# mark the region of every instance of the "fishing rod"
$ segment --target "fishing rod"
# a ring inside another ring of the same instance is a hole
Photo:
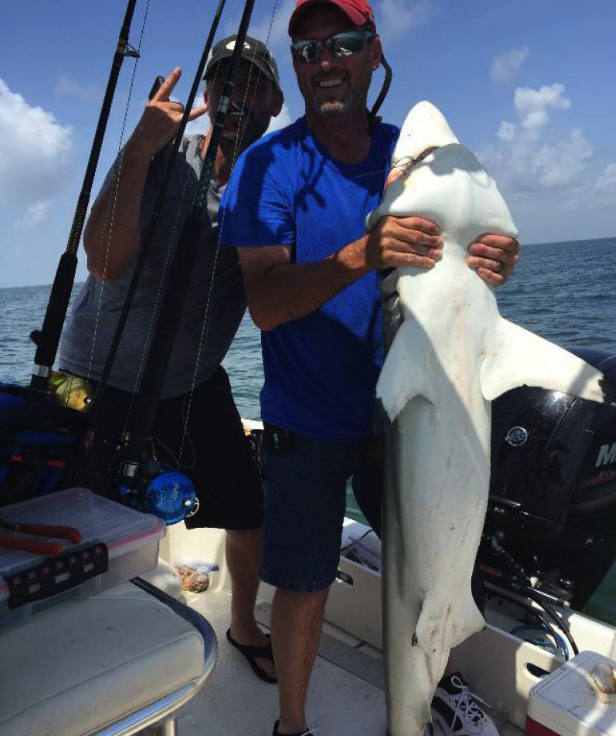
[[[92,428],[95,433],[99,408],[104,404],[103,398],[124,330],[143,269],[149,252],[160,213],[164,204],[167,188],[189,118],[201,81],[225,4],[227,0],[220,0],[210,29],[185,107],[184,111],[163,176],[160,190],[142,242],[134,270],[102,372],[92,408]],[[149,95],[151,99],[164,79],[158,77]]]
[[[92,187],[113,99],[122,63],[126,57],[139,58],[139,52],[128,43],[130,28],[137,0],[128,0],[125,16],[121,27],[95,134],[66,249],[60,259],[51,292],[42,328],[31,333],[30,338],[36,346],[33,371],[29,387],[46,391],[56,357],[64,322],[66,318],[77,267],[77,252],[81,238],[91,194]]]
[[[184,224],[170,273],[170,278],[146,363],[140,390],[137,396],[129,425],[129,437],[124,453],[122,474],[128,481],[136,478],[145,443],[154,420],[166,372],[198,250],[203,223],[202,216],[210,186],[217,152],[231,102],[235,80],[246,37],[255,0],[246,0],[235,43],[202,169],[191,213]]]
[[[119,500],[142,510],[157,514],[169,524],[179,521],[195,510],[198,503],[192,482],[185,476],[157,460],[155,456],[144,456],[144,449],[153,425],[169,361],[200,244],[207,198],[213,175],[215,160],[228,113],[232,107],[231,97],[255,1],[246,0],[219,105],[213,124],[190,214],[183,226],[170,269],[169,277],[156,323],[139,391],[136,396],[125,431],[119,471]],[[218,12],[195,79],[194,93],[186,104],[183,122],[187,119],[209,55],[220,13]],[[97,467],[98,455],[89,451],[86,463],[90,470],[106,472],[108,468]],[[146,256],[146,249],[142,246],[139,265],[135,270],[131,283],[133,294],[138,276]],[[95,407],[105,406],[104,387],[95,400]],[[177,154],[183,134],[181,128],[175,139],[174,149]],[[95,449],[97,424],[95,415],[91,427]],[[149,245],[155,218],[149,224],[147,240]],[[157,202],[160,211],[165,194],[161,191]],[[106,380],[114,356],[107,360]],[[169,179],[172,165],[170,161],[164,179]],[[123,325],[119,325],[120,329],[116,334],[119,342]],[[224,7],[224,0],[220,0],[219,11]]]

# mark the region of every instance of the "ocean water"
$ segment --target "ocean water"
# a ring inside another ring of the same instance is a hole
[[[497,294],[502,315],[528,329],[562,346],[581,346],[601,348],[616,352],[616,238],[523,246],[520,260],[513,278]],[[28,338],[30,331],[41,327],[50,290],[49,286],[0,288],[0,380],[26,385],[29,380],[35,348]],[[259,333],[246,316],[224,363],[230,376],[237,405],[243,417],[259,419],[259,391],[262,381],[262,374]],[[589,614],[616,625],[616,569],[612,569],[586,608]],[[349,495],[348,508],[350,515],[360,518],[353,499]]]

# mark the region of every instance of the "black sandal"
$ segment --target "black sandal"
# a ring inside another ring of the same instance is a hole
[[[251,668],[258,678],[267,683],[272,684],[277,684],[277,678],[269,675],[262,669],[258,665],[256,661],[257,658],[267,659],[273,663],[273,654],[271,642],[266,646],[260,646],[242,645],[232,638],[229,628],[226,633],[226,637],[230,644],[236,648],[247,660]],[[271,637],[267,634],[268,639]]]
[[[278,728],[279,720],[276,720],[275,722],[272,736],[313,736],[312,732],[307,729],[303,731],[292,734],[279,734]]]

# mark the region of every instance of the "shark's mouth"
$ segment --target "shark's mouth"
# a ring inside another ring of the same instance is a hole
[[[403,174],[406,174],[411,168],[425,159],[425,158],[439,149],[439,146],[432,146],[427,148],[416,157],[405,157],[396,165],[396,169],[401,168]]]
[[[391,182],[401,177],[408,175],[411,169],[416,165],[422,161],[428,156],[438,150],[439,146],[432,146],[427,148],[416,157],[404,157],[393,167],[386,181],[384,189],[388,187]]]

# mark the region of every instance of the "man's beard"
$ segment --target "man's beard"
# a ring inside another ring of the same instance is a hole
[[[353,92],[351,92],[341,99],[321,101],[313,97],[313,107],[317,113],[324,117],[328,117],[332,118],[341,116],[356,110],[364,109],[358,102],[357,97]]]
[[[222,140],[229,143],[238,143],[242,148],[246,148],[260,138],[264,132],[261,127],[257,126],[253,119],[248,118],[239,125],[230,129],[223,129]]]
[[[349,111],[350,107],[347,100],[339,100],[335,101],[329,101],[321,104],[317,104],[317,108],[322,115],[333,116],[341,115]]]
[[[234,130],[223,130],[222,135],[222,139],[223,141],[232,143],[237,141],[239,136],[239,129]]]

